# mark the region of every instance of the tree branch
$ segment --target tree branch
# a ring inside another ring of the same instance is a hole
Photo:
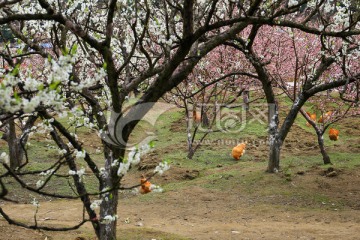
[[[75,230],[81,227],[82,225],[90,220],[83,219],[80,223],[71,227],[67,227],[59,228],[43,226],[33,225],[28,225],[17,221],[12,219],[5,213],[1,207],[0,208],[0,213],[9,224],[18,226],[23,227],[29,229],[33,229],[49,231],[66,231]]]

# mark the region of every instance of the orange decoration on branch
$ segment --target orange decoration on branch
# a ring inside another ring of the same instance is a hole
[[[239,144],[235,147],[232,149],[232,157],[237,160],[239,160],[244,153],[245,153],[245,149],[246,145],[245,143],[240,143],[242,144]]]

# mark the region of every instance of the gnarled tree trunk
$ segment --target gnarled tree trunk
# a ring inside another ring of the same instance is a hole
[[[8,123],[8,132],[7,141],[9,149],[10,168],[13,170],[19,167],[20,167],[24,153],[16,134],[16,126],[15,121],[14,119],[10,119]]]
[[[27,120],[25,124],[22,129],[22,134],[18,136],[17,136],[16,132],[16,128],[15,119],[9,119],[8,124],[8,130],[6,134],[5,140],[7,141],[9,149],[10,168],[14,170],[19,167],[20,167],[23,161],[25,153],[25,148],[28,138],[30,129],[34,126],[37,116],[30,116]]]
[[[278,172],[280,165],[279,167],[280,161],[280,151],[282,143],[280,139],[279,140],[278,126],[279,122],[277,106],[276,104],[268,104],[268,111],[269,133],[269,158],[267,172],[274,173],[274,172]]]
[[[331,164],[330,158],[325,149],[324,141],[323,136],[323,134],[322,133],[317,131],[317,137],[319,146],[323,159],[324,164]]]

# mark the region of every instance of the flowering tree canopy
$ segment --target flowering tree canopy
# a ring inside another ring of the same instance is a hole
[[[238,0],[142,0],[138,1],[120,0],[78,0],[70,1],[36,0],[13,0],[0,2],[0,25],[11,31],[13,38],[2,36],[1,50],[2,64],[0,86],[0,127],[16,119],[24,121],[32,117],[40,120],[29,122],[30,127],[24,129],[20,140],[33,131],[43,131],[50,134],[60,153],[59,159],[49,171],[44,171],[49,177],[32,187],[21,180],[22,169],[11,169],[5,161],[7,156],[1,156],[1,162],[6,170],[3,176],[12,176],[28,190],[47,195],[42,189],[61,165],[66,164],[76,187],[76,195],[59,197],[80,198],[88,215],[80,225],[90,220],[99,239],[115,239],[118,196],[121,178],[128,168],[128,160],[125,154],[129,137],[138,122],[162,96],[185,80],[201,60],[219,46],[227,42],[242,47],[245,53],[252,50],[259,27],[264,26],[270,29],[284,27],[284,31],[310,34],[320,40],[324,52],[319,61],[311,65],[316,67],[303,88],[311,93],[329,88],[317,83],[318,75],[326,70],[328,65],[338,61],[349,52],[359,54],[358,46],[354,44],[360,33],[356,2],[347,0],[336,6],[330,1],[306,0]],[[81,143],[81,139],[59,119],[69,115],[67,124],[75,127],[84,126],[97,132],[103,137],[113,123],[105,117],[108,110],[119,115],[121,130],[115,145],[103,140],[104,168],[99,167]],[[79,164],[80,160],[88,167],[98,181],[101,201],[95,204],[82,179],[83,171]],[[330,85],[335,88],[345,81],[351,83],[360,78],[357,74],[336,76]],[[141,92],[139,100],[128,108],[125,115],[123,107],[128,95],[134,91]],[[253,64],[264,85],[272,81],[262,74],[260,66]],[[0,196],[5,199],[7,190],[0,177],[1,192]],[[163,164],[155,171],[160,172],[167,169],[167,165]],[[7,216],[0,207],[1,213],[11,223],[17,223]],[[94,212],[93,205],[100,205],[100,214]],[[270,103],[271,91],[264,89]],[[48,228],[35,225],[31,228]],[[254,60],[255,55],[246,57]]]

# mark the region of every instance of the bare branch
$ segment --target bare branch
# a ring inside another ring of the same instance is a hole
[[[5,213],[1,207],[0,208],[0,213],[8,223],[14,225],[22,227],[29,229],[33,229],[49,231],[66,231],[75,230],[79,228],[84,224],[90,220],[83,219],[80,223],[71,227],[64,227],[60,228],[43,226],[38,226],[37,224],[33,225],[28,225],[15,220],[11,218]]]

